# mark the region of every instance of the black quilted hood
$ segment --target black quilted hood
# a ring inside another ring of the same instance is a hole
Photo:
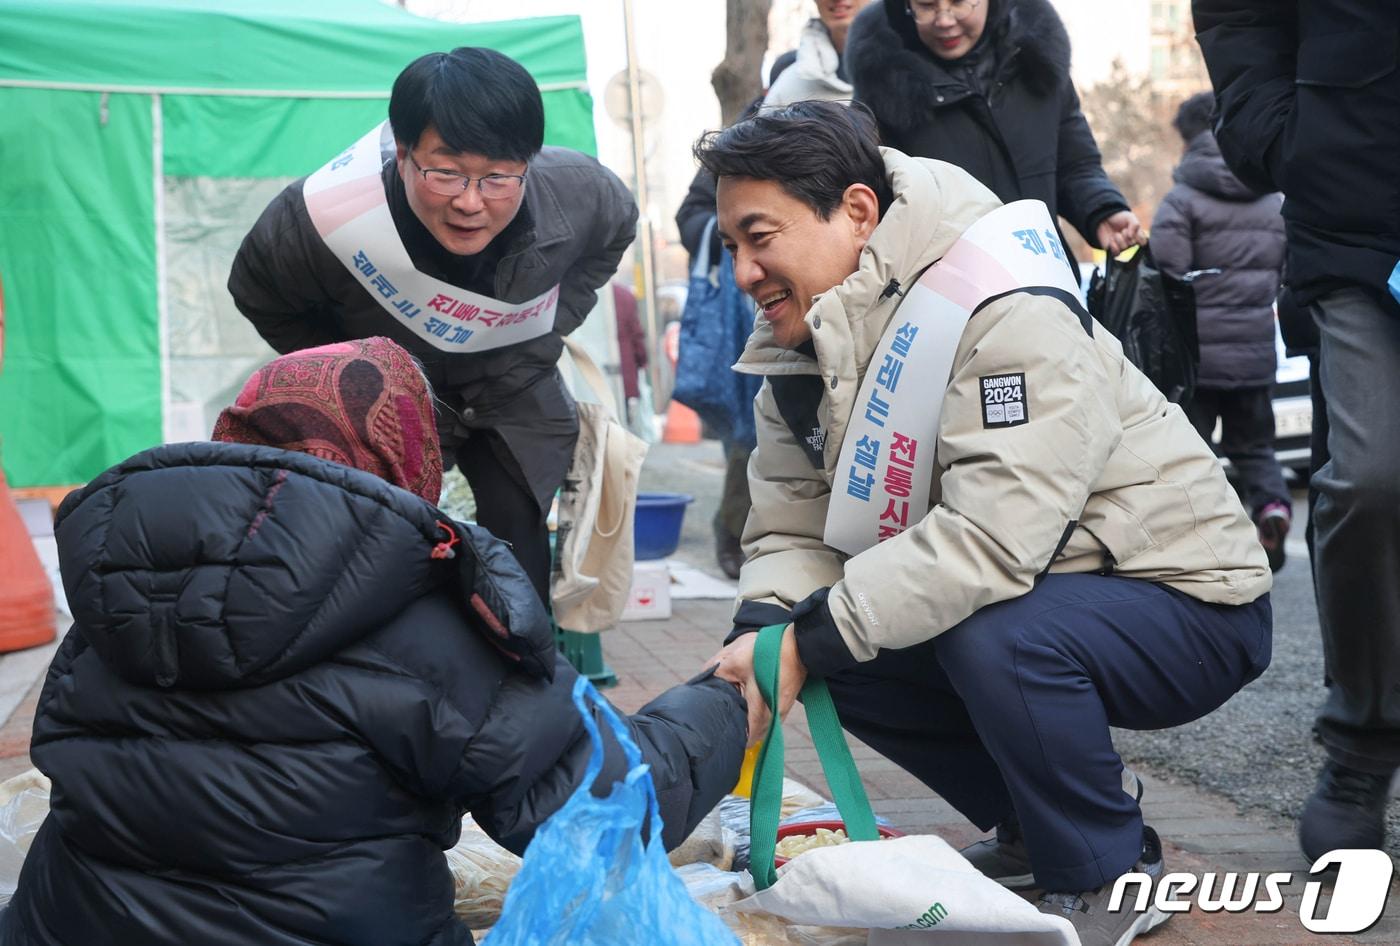
[[[158,447],[130,458],[66,499],[59,512],[56,531],[64,586],[78,626],[109,668],[127,680],[141,685],[203,689],[249,686],[284,677],[312,665],[376,629],[432,588],[452,578],[454,560],[432,559],[433,548],[449,536],[436,522],[446,517],[425,501],[368,473],[294,452],[236,444],[189,443]]]

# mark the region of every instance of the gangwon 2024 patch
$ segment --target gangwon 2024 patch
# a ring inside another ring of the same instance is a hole
[[[1029,419],[1027,392],[1024,373],[1014,373],[979,377],[983,416],[985,428],[1009,427],[1027,423]]]

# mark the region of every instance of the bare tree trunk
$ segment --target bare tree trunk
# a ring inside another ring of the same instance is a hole
[[[768,44],[768,17],[772,0],[726,0],[726,58],[713,70],[711,82],[720,102],[722,123],[726,126],[738,119],[743,111],[762,90],[761,71]]]

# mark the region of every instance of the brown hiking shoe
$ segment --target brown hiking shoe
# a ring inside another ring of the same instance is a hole
[[[722,571],[728,578],[737,580],[745,560],[739,538],[734,536],[716,536],[716,559]]]
[[[1131,887],[1116,911],[1108,911],[1115,883],[1109,883],[1095,890],[1076,893],[1062,892],[1048,892],[1042,895],[1037,905],[1042,913],[1059,916],[1069,920],[1077,932],[1081,946],[1129,946],[1137,936],[1165,923],[1171,916],[1151,905],[1151,896],[1165,869],[1159,837],[1153,829],[1144,826],[1143,847],[1139,859],[1131,870],[1151,877],[1153,890],[1149,892],[1148,904],[1142,912],[1136,911]]]

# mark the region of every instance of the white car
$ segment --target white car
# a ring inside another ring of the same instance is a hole
[[[1276,320],[1275,344],[1278,355],[1278,364],[1272,398],[1275,421],[1275,451],[1280,464],[1306,482],[1309,470],[1313,410],[1309,389],[1309,359],[1304,356],[1287,356],[1282,338],[1278,331]]]

